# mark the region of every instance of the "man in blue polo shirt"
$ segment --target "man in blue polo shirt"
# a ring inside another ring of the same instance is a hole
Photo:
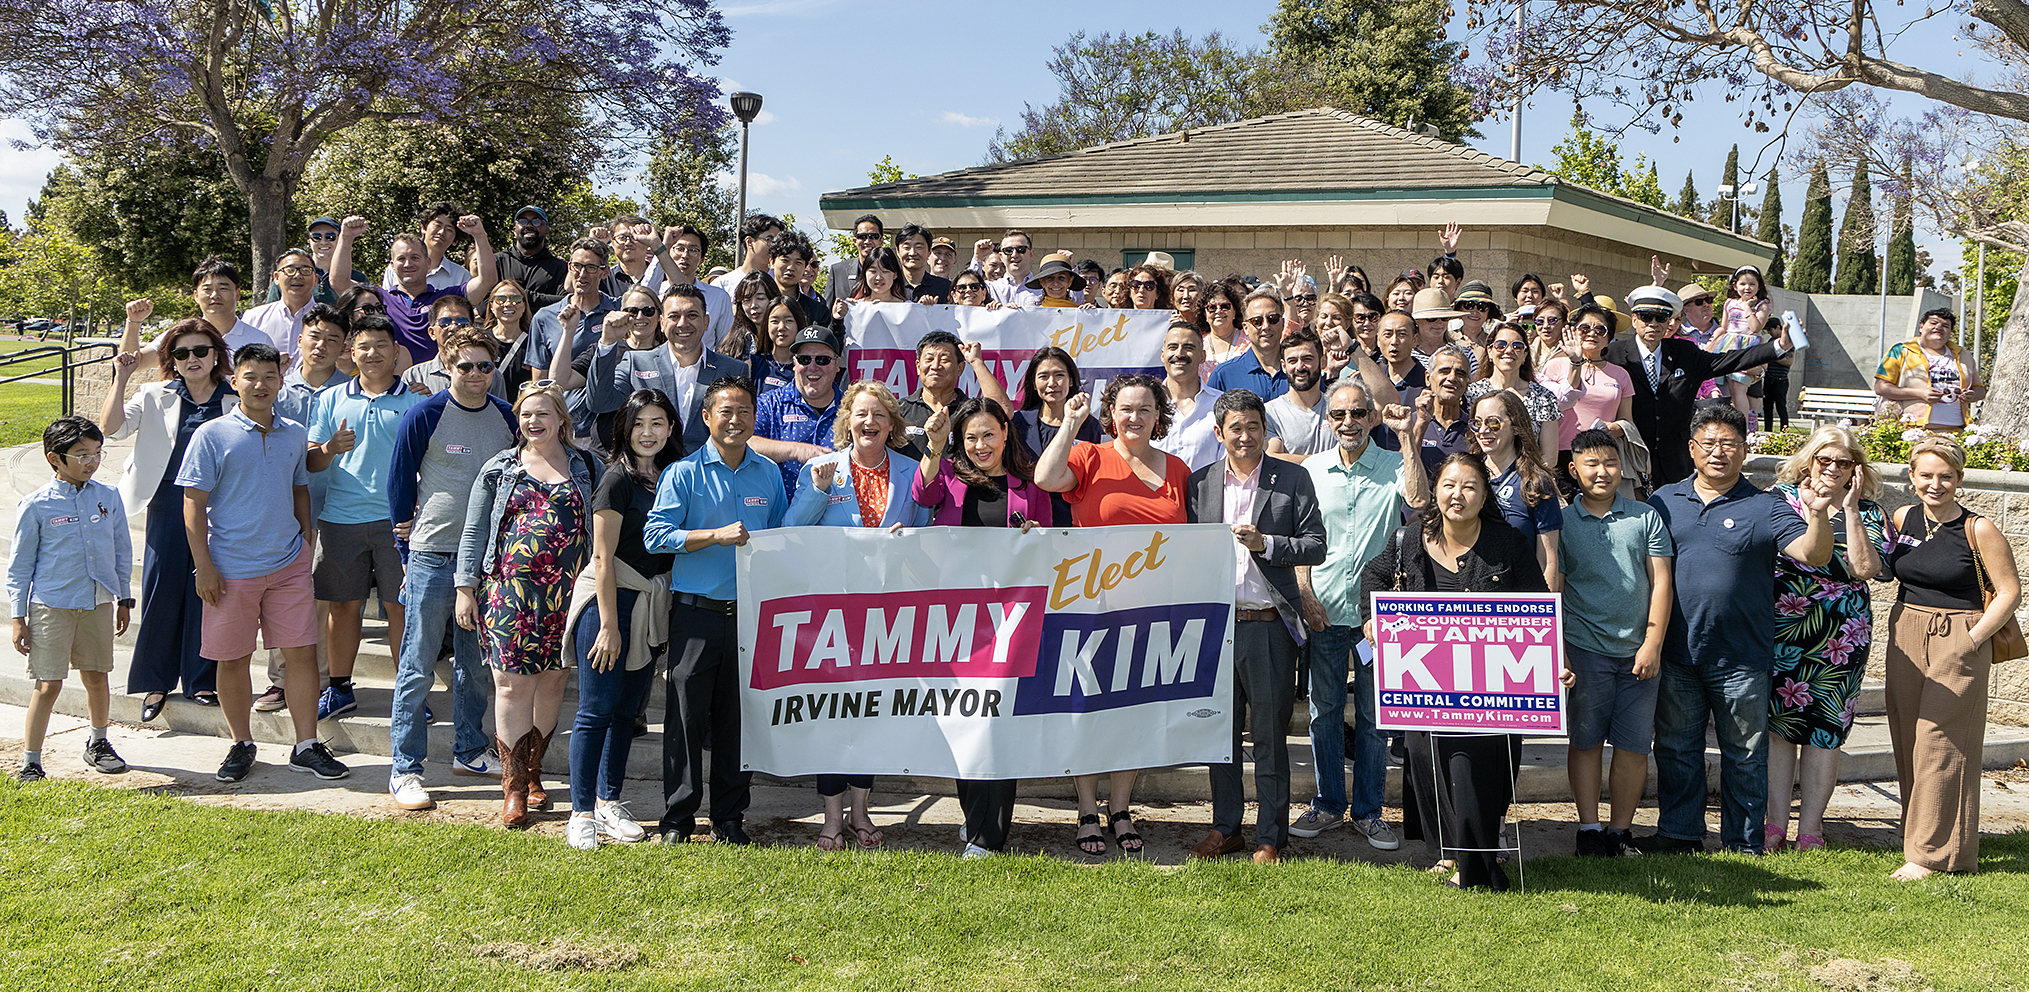
[[[388,481],[397,430],[404,414],[425,398],[404,388],[394,373],[396,346],[390,321],[371,316],[354,323],[346,337],[358,374],[351,382],[318,394],[309,428],[308,470],[327,477],[326,497],[320,514],[313,578],[317,599],[327,606],[326,637],[331,682],[318,701],[319,720],[350,712],[357,707],[351,678],[361,636],[360,610],[370,588],[380,589],[390,645],[401,645],[404,617],[398,596],[403,584],[403,568],[389,516]]]
[[[836,385],[844,349],[837,330],[814,325],[799,332],[793,342],[794,381],[759,397],[752,447],[779,466],[786,491],[794,491],[802,463],[829,454],[842,390]]]
[[[1281,367],[1281,341],[1284,329],[1283,302],[1271,289],[1257,289],[1246,296],[1242,303],[1242,320],[1251,343],[1250,352],[1225,361],[1214,370],[1204,385],[1221,392],[1244,388],[1254,392],[1266,401],[1280,396],[1289,390],[1289,382]]]
[[[1726,850],[1760,855],[1767,794],[1767,723],[1774,638],[1774,567],[1778,552],[1810,565],[1822,565],[1832,558],[1834,535],[1828,512],[1842,497],[1806,479],[1800,496],[1807,512],[1801,518],[1785,500],[1742,479],[1747,429],[1743,415],[1730,406],[1706,406],[1694,413],[1688,445],[1695,475],[1658,490],[1648,501],[1662,517],[1676,549],[1674,602],[1662,654],[1661,684],[1655,719],[1659,830],[1636,845],[1646,853],[1702,852],[1706,787],[1704,752],[1707,720],[1715,721],[1721,753],[1721,841]]]
[[[421,363],[437,356],[438,347],[428,328],[430,305],[442,296],[461,295],[474,300],[484,299],[497,280],[494,256],[483,224],[476,215],[466,215],[458,219],[456,227],[475,241],[471,256],[478,271],[464,283],[442,289],[432,289],[429,282],[429,247],[421,234],[406,232],[394,234],[389,243],[389,260],[398,281],[391,289],[364,283],[378,295],[395,330],[395,342],[409,351],[409,364]],[[368,220],[359,216],[348,216],[341,225],[330,278],[332,288],[341,296],[356,285],[351,275],[353,242],[368,230]]]
[[[782,526],[787,506],[786,490],[776,465],[749,447],[755,419],[755,395],[750,380],[732,377],[707,385],[703,414],[709,433],[709,442],[664,470],[642,533],[648,551],[676,554],[671,572],[672,591],[664,757],[665,808],[658,827],[663,843],[683,843],[690,837],[703,794],[703,760],[709,731],[712,756],[711,810],[714,838],[736,844],[751,843],[740,823],[750,800],[750,773],[741,770],[738,639],[733,548],[745,544],[750,532]]]

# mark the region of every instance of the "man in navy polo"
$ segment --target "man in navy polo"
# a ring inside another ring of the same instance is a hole
[[[1705,406],[1694,413],[1688,445],[1695,475],[1656,491],[1649,501],[1660,514],[1676,546],[1674,604],[1663,650],[1660,692],[1655,718],[1655,754],[1658,770],[1659,829],[1636,843],[1645,853],[1691,853],[1703,850],[1706,785],[1704,753],[1707,718],[1715,722],[1721,753],[1721,842],[1727,851],[1760,855],[1767,796],[1767,724],[1774,639],[1774,570],[1777,553],[1811,565],[1825,565],[1833,553],[1834,533],[1828,513],[1843,497],[1806,479],[1800,493],[1807,513],[1800,517],[1785,500],[1742,479],[1747,430],[1744,415],[1730,406]]]
[[[750,801],[751,773],[741,770],[737,596],[733,548],[745,544],[751,532],[782,526],[787,506],[786,490],[776,465],[749,447],[755,421],[755,396],[750,379],[726,377],[708,385],[702,414],[709,432],[709,441],[665,470],[643,529],[643,543],[651,553],[674,553],[664,753],[665,808],[658,829],[663,843],[687,842],[702,802],[704,753],[709,731],[712,756],[711,815],[714,838],[735,844],[751,843],[740,822]]]
[[[1281,368],[1281,341],[1284,329],[1284,304],[1274,291],[1263,288],[1249,293],[1242,301],[1242,322],[1251,341],[1250,353],[1225,361],[1215,369],[1205,383],[1207,387],[1222,392],[1245,388],[1267,401],[1278,397],[1289,390],[1288,380]]]
[[[799,332],[793,342],[794,381],[760,396],[751,446],[779,466],[786,491],[794,492],[801,464],[830,453],[842,390],[837,384],[844,349],[837,330],[814,325]]]

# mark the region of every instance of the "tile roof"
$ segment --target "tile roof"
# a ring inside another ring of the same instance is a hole
[[[1536,169],[1344,111],[1320,108],[1251,119],[1229,124],[1095,146],[1053,156],[983,166],[898,182],[827,193],[824,198],[1002,197],[1260,192],[1310,190],[1538,187],[1558,184],[1556,177]]]

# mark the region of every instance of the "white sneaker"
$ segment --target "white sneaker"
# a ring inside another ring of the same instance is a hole
[[[980,859],[991,858],[995,856],[995,852],[968,842],[960,858],[965,859]]]
[[[428,810],[434,808],[434,800],[424,786],[422,776],[418,774],[391,776],[389,788],[395,804],[403,810],[414,811]]]
[[[596,809],[592,816],[598,831],[622,843],[635,843],[645,838],[645,831],[631,816],[627,810],[625,802],[611,802]]]
[[[473,758],[469,760],[454,757],[452,773],[457,776],[502,778],[502,770],[499,757],[488,750],[482,750]]]
[[[1384,819],[1376,818],[1351,821],[1355,830],[1365,835],[1370,846],[1378,850],[1391,851],[1399,848],[1400,842],[1394,831]]]
[[[597,850],[600,845],[599,839],[600,825],[591,814],[574,813],[567,823],[566,838],[571,847],[582,850]]]

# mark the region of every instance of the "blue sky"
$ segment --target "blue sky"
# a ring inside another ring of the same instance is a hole
[[[1099,1],[1059,8],[931,4],[921,10],[947,12],[916,17],[842,0],[729,0],[721,8],[735,36],[717,71],[729,90],[748,88],[765,96],[764,113],[752,129],[749,207],[775,213],[793,212],[804,227],[821,222],[817,204],[820,193],[864,184],[868,169],[887,154],[907,173],[927,174],[978,165],[997,124],[1018,124],[1023,103],[1046,104],[1058,90],[1043,63],[1074,29],[1097,32],[1183,29],[1198,36],[1216,29],[1241,48],[1266,44],[1261,29],[1275,7],[1269,0],[1233,4],[1183,0],[1160,6]],[[1691,168],[1705,197],[1712,197],[1728,146],[1741,143],[1743,169],[1758,156],[1773,164],[1781,151],[1740,124],[1743,103],[1726,103],[1717,91],[1688,106],[1682,129],[1654,134],[1630,129],[1619,142],[1624,162],[1643,152],[1659,164],[1662,187],[1672,199]],[[1917,28],[1896,42],[1890,54],[1964,78],[1991,72],[1954,40],[1948,19]],[[26,201],[37,193],[58,156],[48,150],[10,151],[0,157],[0,208],[18,225]],[[1525,111],[1522,161],[1535,165],[1551,161],[1550,147],[1567,134],[1572,101],[1564,93],[1545,93]],[[1504,118],[1483,122],[1477,148],[1504,157],[1509,153],[1508,121]],[[1937,257],[1934,275],[1957,261],[1957,244],[1920,230],[1919,241]],[[1803,206],[1802,176],[1784,182],[1785,220],[1795,226]],[[0,120],[0,141],[27,137],[19,122]],[[1591,107],[1603,121],[1614,120],[1615,107]],[[1921,101],[1903,97],[1900,107],[1920,109]],[[618,185],[622,193],[638,189],[630,179]]]

